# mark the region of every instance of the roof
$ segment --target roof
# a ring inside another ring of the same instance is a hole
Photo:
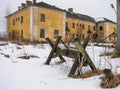
[[[67,17],[72,18],[83,20],[88,21],[95,22],[94,18],[89,16],[77,13],[74,13],[72,14],[67,11],[66,14]]]
[[[53,5],[53,6],[44,2],[38,2],[40,3],[33,4],[26,7],[20,10],[18,10],[7,16],[5,17],[8,17],[12,15],[25,9],[32,6],[41,7],[49,9],[51,9],[59,11],[65,12],[65,10],[59,8]]]
[[[113,21],[103,17],[103,18],[98,19],[100,20],[96,20],[97,23],[106,22],[108,22],[116,24],[117,23]]]
[[[51,5],[44,2],[40,2],[35,4],[32,6],[44,7],[44,8],[56,10],[65,12],[65,10],[59,8],[54,5]]]
[[[95,19],[92,17],[86,15],[80,14],[76,14],[80,19],[89,21],[94,22],[95,22]]]

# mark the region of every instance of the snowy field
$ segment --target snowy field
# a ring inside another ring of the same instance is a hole
[[[31,45],[20,45],[9,43],[7,44],[9,45],[1,46],[0,47],[0,90],[104,90],[100,87],[101,79],[98,79],[102,76],[96,76],[85,79],[80,79],[82,78],[75,79],[67,77],[73,63],[72,59],[68,58],[64,58],[68,61],[67,62],[60,64],[56,64],[59,60],[59,58],[56,58],[52,59],[52,61],[50,65],[44,65],[45,62],[48,56],[51,49],[51,48],[48,44],[44,44],[44,46],[40,45],[35,45],[37,46]],[[114,59],[109,58],[111,57],[103,57],[99,56],[102,52],[107,51],[111,51],[112,49],[113,48],[108,48],[98,47],[91,45],[92,46],[87,46],[87,48],[86,49],[90,57],[93,61],[96,67],[100,69],[104,69],[107,68],[112,69],[113,72],[117,74],[120,74],[120,58]],[[29,60],[17,58],[24,55],[34,55],[40,57],[38,58],[32,58],[28,59]],[[82,71],[83,72],[90,70],[89,65],[88,67],[84,67]],[[111,89],[109,90],[120,90],[120,84],[117,88]],[[4,56],[9,56],[9,58]],[[0,42],[0,43],[4,43],[2,42]],[[107,90],[109,89],[104,89]]]

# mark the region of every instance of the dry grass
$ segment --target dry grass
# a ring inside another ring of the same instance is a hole
[[[104,53],[100,54],[100,56],[112,56],[114,52],[102,52]]]
[[[120,83],[120,74],[116,75],[113,76],[115,77],[111,80],[108,80],[106,77],[106,76],[101,77],[102,80],[101,85],[102,88],[113,88],[117,87]]]
[[[99,69],[92,71],[88,71],[80,75],[71,75],[68,77],[77,78],[88,78],[94,76],[103,74],[103,71]]]
[[[114,50],[112,57],[112,58],[116,58],[120,57],[120,52],[116,50]]]
[[[111,56],[111,58],[116,58],[120,57],[120,52],[116,50],[112,51],[114,52],[104,52],[101,54],[99,55],[102,56]]]

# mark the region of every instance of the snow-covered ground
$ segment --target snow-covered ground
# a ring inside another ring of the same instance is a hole
[[[20,45],[9,43],[7,44],[9,45],[1,46],[0,47],[0,90],[82,90],[102,90],[101,86],[100,88],[101,79],[98,79],[102,76],[95,76],[90,78],[84,79],[78,78],[80,79],[75,79],[67,77],[68,74],[71,68],[73,62],[72,59],[68,58],[64,58],[68,61],[67,62],[60,64],[56,64],[59,60],[59,58],[56,58],[52,59],[52,61],[50,65],[44,65],[45,62],[48,56],[51,49],[51,48],[48,44],[44,44],[44,46],[40,45],[35,45],[37,46],[31,45]],[[114,59],[109,58],[111,57],[105,57],[98,56],[103,52],[113,50],[110,48],[97,47],[92,45],[90,47],[89,45],[86,49],[90,57],[93,61],[97,68],[104,69],[104,68],[108,68],[112,69],[113,72],[119,74],[120,72],[120,58]],[[40,58],[31,58],[27,60],[18,58],[16,57],[22,56],[24,55],[35,55],[39,57]],[[90,69],[89,66],[88,67],[84,67],[82,72],[84,72]],[[120,90],[120,86],[116,87],[118,88],[111,89],[114,90]],[[8,58],[3,55],[9,55],[10,57]]]

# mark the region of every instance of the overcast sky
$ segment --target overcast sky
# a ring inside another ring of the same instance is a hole
[[[113,21],[116,21],[116,15],[114,11],[111,7],[110,4],[113,4],[115,7],[116,9],[116,0],[37,0],[37,2],[43,1],[52,5],[56,5],[54,6],[64,9],[68,10],[67,9],[72,7],[74,11],[75,12],[91,16],[95,18],[104,17],[109,19]],[[1,0],[0,5],[0,30],[2,30],[1,28],[5,27],[4,26],[4,20],[6,8],[8,8],[12,11],[10,12],[13,12],[17,10],[19,5],[21,5],[21,3],[25,3],[27,1],[25,0]]]

